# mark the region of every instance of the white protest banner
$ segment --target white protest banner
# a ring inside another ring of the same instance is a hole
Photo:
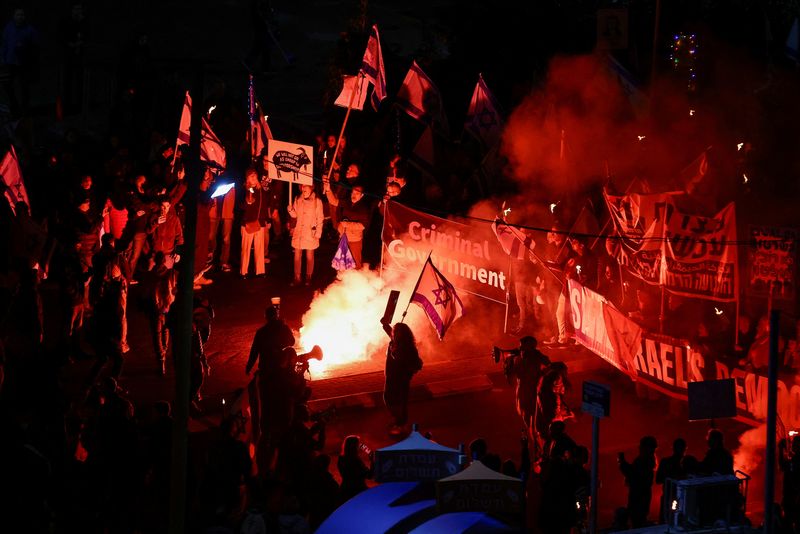
[[[313,185],[314,151],[311,146],[276,140],[269,140],[268,149],[268,168],[269,176],[273,179],[304,185]]]

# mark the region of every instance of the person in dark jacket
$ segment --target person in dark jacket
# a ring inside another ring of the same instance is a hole
[[[657,440],[651,436],[645,436],[640,441],[639,454],[630,464],[625,458],[624,453],[619,452],[618,459],[619,467],[625,478],[625,482],[629,489],[627,506],[632,528],[640,528],[646,525],[652,494],[652,489],[657,462],[655,453],[657,448]]]
[[[127,207],[128,213],[128,220],[123,233],[123,240],[126,244],[130,260],[129,269],[131,283],[135,283],[133,279],[136,272],[136,268],[147,238],[147,226],[154,207],[152,200],[146,190],[146,178],[143,174],[134,179],[134,186],[128,197]]]
[[[275,425],[275,406],[270,406],[270,398],[279,396],[278,391],[282,377],[285,377],[285,360],[283,350],[294,345],[295,339],[291,331],[284,321],[279,318],[278,309],[274,306],[269,306],[265,311],[266,323],[256,332],[252,345],[245,371],[248,375],[253,367],[258,363],[258,393],[259,397],[258,410],[259,427],[261,431],[257,448],[257,462],[259,469],[259,473],[263,474],[272,468],[273,458],[280,438],[274,430]]]
[[[521,417],[534,446],[535,453],[538,458],[545,435],[537,436],[534,424],[534,418],[536,410],[537,396],[537,388],[544,371],[551,363],[549,358],[537,349],[537,340],[532,336],[525,336],[520,339],[519,356],[512,359],[508,368],[509,376],[516,380],[516,404],[518,413]],[[545,425],[544,430],[548,429]]]
[[[362,185],[355,185],[346,197],[340,200],[333,198],[338,204],[331,203],[336,208],[338,224],[337,229],[340,236],[347,235],[349,247],[356,264],[355,268],[360,270],[362,263],[363,237],[372,214],[368,201],[364,197],[364,190]]]
[[[660,518],[662,522],[668,519],[665,515],[675,495],[675,487],[667,483],[667,479],[676,480],[680,480],[686,478],[686,472],[684,466],[684,459],[687,448],[687,442],[682,438],[677,438],[673,443],[673,450],[672,455],[661,459],[656,472],[656,483],[663,486],[662,497],[660,507]]]
[[[122,338],[124,330],[123,324],[125,320],[124,306],[127,299],[127,282],[118,266],[111,266],[106,280],[103,285],[94,313],[93,336],[96,361],[90,372],[87,389],[95,383],[103,368],[109,359],[113,362],[110,376],[116,379],[121,375],[123,363]]]
[[[268,194],[260,185],[258,181],[258,176],[255,170],[251,168],[246,171],[245,191],[239,206],[242,212],[241,225],[241,252],[240,273],[242,277],[247,277],[251,253],[253,249],[256,276],[261,276],[265,274],[265,257],[267,253],[265,249],[265,239],[264,234],[269,231],[271,209]]]
[[[337,466],[342,480],[340,490],[340,502],[343,503],[367,489],[366,480],[372,477],[372,466],[368,467],[359,456],[361,445],[360,437],[355,435],[351,435],[346,437],[343,443],[341,454],[337,461]]]
[[[387,321],[382,320],[383,329],[391,339],[387,351],[385,371],[385,383],[383,397],[386,406],[393,418],[390,428],[390,434],[395,435],[401,434],[407,421],[408,406],[407,408],[411,380],[414,374],[422,369],[422,364],[411,329],[405,323],[396,323],[393,328]]]
[[[717,429],[710,429],[707,435],[708,452],[700,463],[700,472],[712,475],[716,474],[723,475],[730,475],[734,474],[734,469],[733,456],[724,446],[724,437],[721,431]]]

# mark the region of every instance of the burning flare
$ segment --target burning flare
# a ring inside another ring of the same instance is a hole
[[[400,289],[401,293],[398,309],[402,311],[419,273],[410,273],[400,279],[382,280],[378,274],[368,270],[349,270],[341,273],[339,278],[322,293],[316,296],[302,319],[302,326],[299,333],[300,345],[298,352],[307,350],[318,344],[323,350],[323,360],[309,360],[309,370],[313,380],[326,377],[349,366],[370,367],[371,355],[384,350],[389,340],[382,328],[380,321],[385,309],[390,289]],[[383,364],[376,364],[375,371]]]

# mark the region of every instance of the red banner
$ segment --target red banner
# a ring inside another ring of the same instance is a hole
[[[505,304],[508,258],[501,248],[488,223],[472,225],[429,215],[390,201],[386,207],[382,237],[383,245],[383,269],[387,271],[411,272],[417,275],[422,268],[429,254],[437,269],[459,290],[500,303]]]
[[[754,296],[766,296],[770,294],[776,299],[794,301],[796,293],[796,256],[798,233],[798,229],[751,225],[749,229],[750,244],[748,252],[747,276],[746,289],[747,293]]]
[[[603,308],[614,307],[600,295],[570,280],[570,300],[572,319],[578,341],[587,348],[635,380],[672,397],[687,400],[687,386],[689,382],[716,379],[731,378],[735,380],[738,419],[755,426],[765,419],[767,403],[767,377],[738,367],[734,358],[706,355],[692,348],[688,341],[642,331],[632,362],[610,341],[615,337],[630,340],[635,339],[635,328],[632,335],[630,325],[623,321],[608,320]],[[786,428],[800,428],[800,385],[795,374],[780,374],[778,384],[778,414]]]
[[[738,280],[735,211],[734,203],[729,204],[713,217],[707,217],[683,213],[675,206],[675,193],[647,195],[636,194],[617,196],[604,194],[617,237],[621,240],[617,259],[629,270],[645,282],[655,285],[662,285],[670,292],[691,297],[723,301],[737,300]]]

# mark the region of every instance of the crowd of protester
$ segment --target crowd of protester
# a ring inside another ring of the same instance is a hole
[[[205,103],[219,106],[209,120],[227,146],[230,165],[224,172],[205,167],[196,191],[187,185],[186,151],[173,145],[171,134],[141,125],[147,40],[144,36],[122,56],[116,127],[100,142],[73,128],[45,148],[19,147],[31,204],[0,202],[0,301],[3,312],[0,343],[0,456],[3,474],[1,501],[28,521],[28,531],[162,532],[169,518],[172,417],[168,401],[135,407],[125,386],[125,359],[132,357],[127,313],[135,305],[150,317],[154,375],[167,376],[180,269],[191,269],[194,289],[190,390],[194,416],[203,412],[202,385],[211,370],[203,348],[211,334],[213,310],[202,289],[235,271],[243,278],[284,275],[275,264],[286,265],[291,286],[320,286],[329,269],[318,250],[346,234],[357,268],[379,261],[381,208],[389,201],[452,213],[463,212],[480,193],[470,183],[475,156],[466,145],[455,149],[446,183],[440,183],[411,165],[398,144],[374,150],[363,130],[355,141],[323,130],[315,138],[315,185],[293,189],[268,174],[266,154],[251,155],[226,137],[225,129],[243,118],[224,84],[218,84]],[[298,355],[282,350],[294,342],[283,328],[281,342],[265,341],[258,334],[246,371],[259,365],[258,393],[274,411],[252,418],[262,435],[252,456],[242,437],[242,420],[227,416],[205,444],[197,444],[190,481],[192,527],[224,532],[304,532],[313,530],[339,505],[367,488],[372,471],[370,450],[356,434],[344,438],[334,472],[330,455],[324,454],[326,416],[308,411],[308,387],[294,365]],[[516,331],[534,332],[546,347],[573,345],[565,281],[571,278],[600,293],[643,326],[656,332],[667,323],[670,335],[687,339],[701,351],[731,357],[731,362],[763,373],[767,365],[768,325],[764,314],[715,314],[713,307],[670,295],[662,315],[658,291],[625,274],[615,259],[615,241],[574,236],[555,213],[551,230],[529,258],[511,262]],[[535,467],[541,487],[540,527],[547,532],[566,532],[586,521],[589,450],[570,439],[563,418],[550,415],[535,422],[535,398],[541,375],[522,383],[521,410],[527,428],[520,465],[488,452],[484,438],[471,443],[471,457],[500,472],[526,480]],[[617,515],[615,530],[647,524],[653,484],[711,473],[732,474],[732,460],[718,431],[709,432],[708,452],[702,460],[686,455],[686,441],[676,440],[672,455],[657,463],[655,438],[643,437],[637,457],[630,463],[620,454],[620,469],[630,490],[627,507]],[[37,32],[19,8],[5,28],[0,58],[7,69],[4,85],[14,118],[29,114],[31,81],[35,74]],[[86,29],[82,5],[76,4],[62,26],[65,113],[81,108],[83,76],[81,58]],[[785,510],[790,510],[800,494],[796,473],[800,440],[794,438],[783,461]],[[797,330],[784,335],[780,347],[784,369],[800,372],[800,321]],[[394,431],[406,424],[407,384],[390,392]],[[270,40],[263,37],[247,57],[269,69]],[[63,382],[65,368],[90,362],[77,388]],[[184,207],[189,199],[199,206],[196,225],[187,225]],[[555,372],[551,386],[563,394],[565,376]],[[213,199],[216,186],[233,181],[236,187]],[[412,376],[420,364],[416,355],[401,374]],[[267,27],[262,16],[253,18],[262,38]],[[534,467],[528,454],[530,439],[537,440]],[[267,310],[267,331],[280,320]]]

